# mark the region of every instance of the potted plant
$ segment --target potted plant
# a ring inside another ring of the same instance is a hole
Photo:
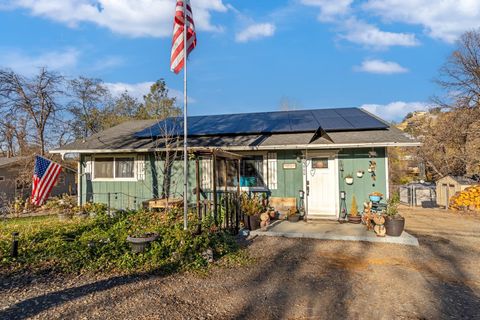
[[[356,198],[355,195],[353,195],[352,200],[350,212],[348,215],[348,220],[350,223],[354,223],[357,224],[361,223],[361,216],[360,216],[358,211]]]
[[[390,236],[400,236],[404,230],[405,222],[405,218],[398,213],[399,196],[396,192],[387,202],[387,208],[385,213],[386,217],[385,218],[385,222],[386,234]]]
[[[244,226],[250,230],[257,230],[260,226],[260,219],[259,217],[262,212],[265,212],[265,208],[264,208],[262,199],[258,195],[254,195],[250,197],[247,193],[243,193],[241,200],[241,208],[244,215]]]
[[[300,214],[295,210],[289,209],[287,213],[287,220],[290,222],[298,222],[300,219]]]
[[[347,176],[345,178],[345,183],[349,185],[352,185],[354,181],[353,175],[351,174],[347,174]]]

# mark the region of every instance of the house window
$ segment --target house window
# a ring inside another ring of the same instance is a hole
[[[240,183],[242,187],[265,187],[263,159],[263,155],[256,155],[254,156],[245,156],[241,161],[241,166],[240,175],[241,173]]]
[[[328,169],[328,158],[316,158],[312,159],[312,168],[317,169]]]
[[[4,176],[0,176],[0,182],[1,182],[5,181],[5,177]]]
[[[129,157],[127,158],[116,158],[115,161],[115,177],[118,178],[134,178],[134,164],[135,162],[133,157]]]
[[[94,175],[95,179],[99,179],[106,178],[113,179],[114,177],[114,158],[112,157],[98,158],[96,157],[94,161]]]
[[[94,162],[94,179],[98,180],[107,179],[120,179],[118,180],[127,179],[135,179],[135,157],[95,157]]]

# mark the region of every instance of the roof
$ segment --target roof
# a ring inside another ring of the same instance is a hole
[[[389,128],[387,123],[362,109],[356,108],[330,108],[328,109],[294,110],[282,111],[228,114],[197,116],[188,117],[188,128],[189,136],[241,135],[250,134],[269,134],[314,132],[321,130],[327,132],[384,129]],[[183,135],[183,117],[170,117],[135,134],[138,138],[150,138],[154,136],[160,136],[165,132],[176,135]]]
[[[417,146],[421,144],[407,134],[382,120],[362,110],[363,113],[383,124],[384,128],[338,130],[337,131],[317,129],[308,131],[243,133],[239,134],[216,133],[212,129],[208,135],[189,135],[188,144],[190,148],[220,148],[233,151],[248,150],[299,149],[315,149],[359,147],[408,146]],[[140,133],[151,130],[152,126],[159,124],[156,120],[139,120],[126,122],[91,136],[84,141],[79,140],[52,151],[52,153],[104,153],[127,152],[146,152],[156,150],[160,150],[165,147],[164,138],[150,135],[146,136]],[[182,142],[182,135],[175,138],[175,143],[181,148]]]
[[[439,181],[445,178],[450,178],[454,180],[458,183],[464,185],[469,185],[478,184],[479,182],[469,177],[463,176],[458,176],[448,175],[439,179]]]
[[[10,165],[18,164],[18,162],[26,159],[28,157],[22,157],[18,156],[16,157],[0,157],[0,168],[3,167],[12,166]]]

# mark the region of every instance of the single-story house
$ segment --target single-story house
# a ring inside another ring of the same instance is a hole
[[[14,157],[0,157],[0,207],[3,203],[7,203],[17,198],[25,198],[31,195],[31,181],[33,173],[33,157],[21,156]],[[76,195],[76,172],[71,169],[63,167],[58,179],[51,192],[51,196],[56,196],[64,194]]]
[[[221,167],[222,162],[216,163],[216,186],[237,187],[249,192],[265,192],[271,197],[296,199],[297,207],[305,211],[309,217],[338,217],[342,206],[341,191],[346,194],[346,206],[349,211],[354,195],[360,208],[371,192],[378,191],[388,197],[389,188],[387,147],[400,147],[419,146],[418,142],[388,123],[362,109],[356,108],[338,108],[203,116],[192,116],[188,118],[188,147],[190,151],[213,150],[239,155],[240,177],[235,180],[230,177],[236,173],[229,166]],[[91,201],[110,203],[114,208],[139,207],[143,201],[169,194],[172,198],[183,195],[183,165],[182,150],[183,121],[179,118],[170,118],[164,121],[146,120],[126,122],[82,140],[74,142],[50,152],[62,154],[79,154],[78,172],[79,204]],[[199,167],[193,158],[189,160],[189,198],[193,203],[196,198],[196,167],[200,172],[200,182],[202,190],[212,189],[212,163],[210,159],[200,159]],[[175,158],[171,167],[165,166],[167,154],[171,157]],[[166,194],[164,176],[170,177]]]

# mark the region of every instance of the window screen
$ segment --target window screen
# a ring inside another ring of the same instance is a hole
[[[121,157],[123,158],[115,158],[115,178],[134,178],[134,158],[132,157],[125,158]]]
[[[114,178],[113,172],[114,164],[114,158],[112,157],[108,157],[103,158],[95,158],[94,163],[94,177],[97,178]]]

